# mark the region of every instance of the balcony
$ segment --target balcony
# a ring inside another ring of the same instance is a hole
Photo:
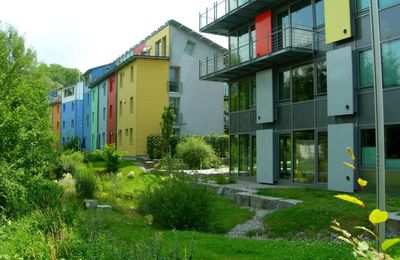
[[[202,32],[221,35],[227,36],[229,31],[234,28],[236,28],[245,21],[257,15],[266,7],[271,7],[280,2],[282,2],[278,0],[222,0],[222,1],[214,3],[213,7],[207,8],[205,12],[199,14],[199,19],[200,31]]]
[[[172,81],[168,81],[168,91],[171,92],[177,93],[181,93],[182,87],[182,82]]]
[[[199,68],[200,79],[226,82],[230,80],[247,74],[252,73],[271,67],[275,65],[284,63],[296,58],[300,58],[310,56],[316,51],[324,51],[325,47],[324,40],[324,31],[316,33],[311,29],[292,27],[288,27],[282,29],[278,28],[270,34],[265,37],[256,40],[232,50],[228,53],[222,54],[217,54],[212,57],[208,57],[204,60],[200,61]]]

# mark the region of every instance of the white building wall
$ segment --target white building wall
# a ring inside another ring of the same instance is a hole
[[[196,134],[208,134],[212,133],[223,134],[224,118],[224,83],[199,80],[199,60],[209,56],[213,56],[218,50],[210,46],[204,42],[173,26],[171,26],[170,36],[171,54],[170,66],[180,66],[180,80],[182,83],[182,90],[180,96],[180,108],[183,118],[183,124],[180,128],[181,135]],[[195,45],[192,55],[185,54],[184,50],[188,40],[196,44]]]

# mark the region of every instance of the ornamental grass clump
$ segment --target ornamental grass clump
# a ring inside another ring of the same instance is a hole
[[[378,236],[377,225],[387,221],[389,216],[388,212],[377,209],[370,211],[369,210],[366,203],[366,195],[365,188],[368,183],[366,180],[362,179],[358,170],[355,166],[355,156],[351,147],[348,147],[347,150],[353,163],[343,162],[344,165],[355,171],[358,185],[360,186],[361,192],[361,198],[357,198],[346,194],[341,194],[334,196],[337,198],[357,205],[363,208],[367,219],[372,226],[369,228],[362,226],[355,226],[354,228],[363,231],[378,243],[376,248],[372,246],[363,239],[363,234],[358,236],[354,236],[349,232],[341,227],[341,226],[335,219],[331,228],[339,234],[338,239],[339,239],[353,246],[353,254],[357,259],[361,258],[366,259],[392,259],[391,256],[386,253],[388,249],[397,244],[400,243],[400,238],[387,239],[383,241]]]

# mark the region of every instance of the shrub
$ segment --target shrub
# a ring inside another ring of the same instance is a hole
[[[203,185],[197,183],[191,176],[179,175],[171,175],[153,186],[140,195],[138,208],[139,212],[145,215],[153,215],[153,224],[166,228],[197,230],[207,230],[211,221],[210,212],[210,194]]]
[[[81,142],[79,138],[77,137],[72,137],[71,140],[70,140],[63,144],[63,149],[66,150],[79,151],[81,146]]]
[[[180,159],[192,169],[199,169],[200,167],[205,168],[213,166],[217,163],[217,159],[211,146],[206,144],[204,140],[198,137],[189,137],[184,141],[178,144],[177,149],[176,157]]]
[[[85,153],[83,158],[83,162],[87,163],[94,162],[104,161],[104,159],[102,151],[98,150],[95,150],[97,151],[91,153],[89,152]]]
[[[64,174],[69,173],[72,175],[75,175],[80,167],[81,167],[84,158],[82,153],[80,152],[64,152],[60,156],[52,170],[52,178],[59,179],[63,178]]]
[[[205,142],[210,145],[211,145],[215,153],[218,157],[226,157],[228,153],[229,142],[229,138],[228,135],[221,135],[215,134],[211,134],[209,135],[205,135],[201,137],[205,140]]]
[[[157,159],[161,159],[162,156],[163,144],[162,136],[159,134],[152,134],[147,137],[147,153],[150,159],[152,160]]]
[[[61,204],[61,199],[63,195],[63,189],[57,182],[48,180],[44,178],[40,175],[38,175],[31,178],[27,184],[28,196],[30,202],[35,204],[39,209],[53,208],[59,208]]]
[[[119,165],[122,161],[122,154],[116,150],[116,148],[114,144],[110,144],[112,145],[104,145],[103,157],[106,163],[106,170],[110,172],[116,172],[118,169]]]
[[[89,169],[82,168],[76,175],[75,186],[76,192],[79,197],[83,199],[88,199],[93,198],[97,188],[97,184],[95,175],[92,168],[87,168]]]

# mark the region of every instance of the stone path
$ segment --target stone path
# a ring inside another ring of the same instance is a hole
[[[240,224],[236,226],[228,232],[225,236],[235,238],[250,238],[245,234],[249,231],[254,230],[258,230],[263,231],[265,230],[263,222],[263,217],[268,214],[274,211],[272,210],[257,209],[253,218],[249,220],[242,224]],[[260,237],[260,235],[252,237],[252,239],[262,240],[267,238],[264,231]]]

